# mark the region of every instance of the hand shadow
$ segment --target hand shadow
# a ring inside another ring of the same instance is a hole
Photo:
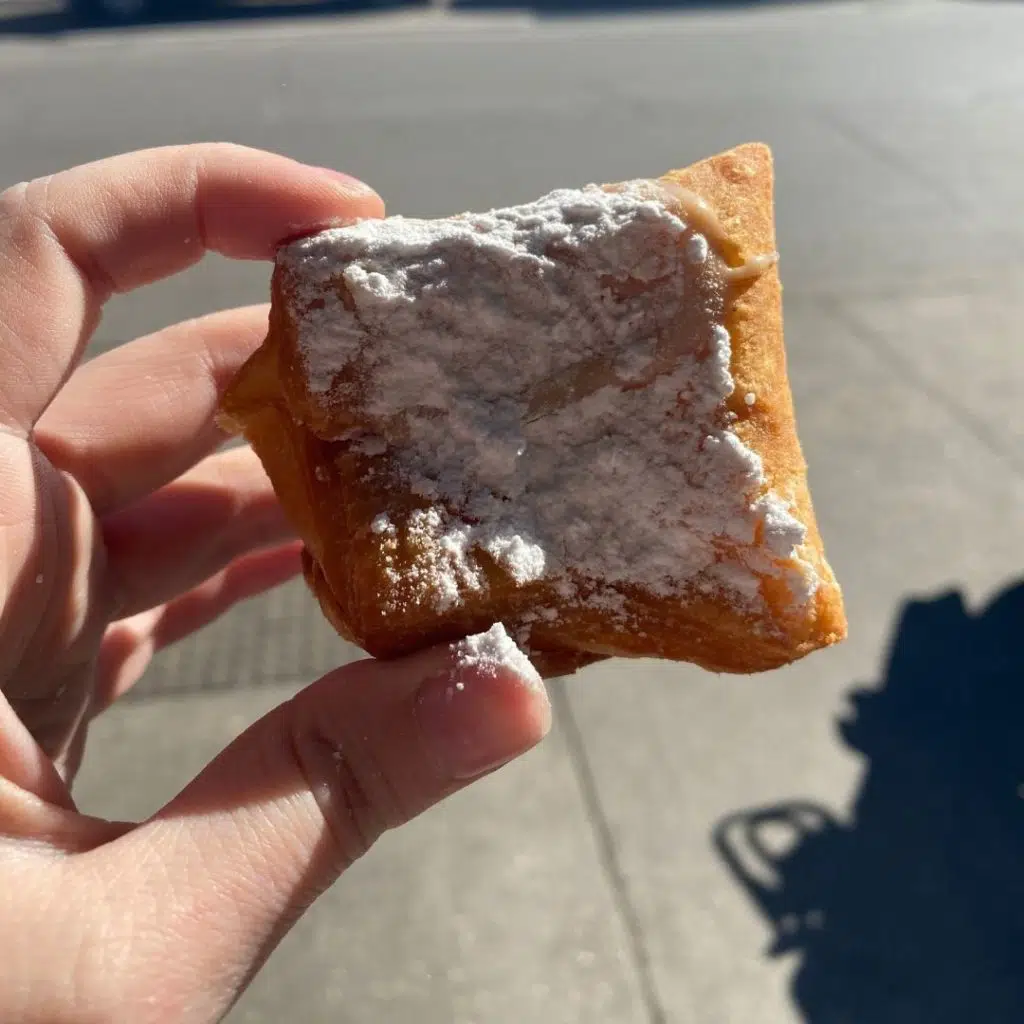
[[[792,985],[793,998],[808,1024],[1016,1024],[1024,1023],[1024,646],[1024,582],[1006,589],[979,614],[969,614],[958,593],[904,605],[880,688],[854,692],[851,714],[838,726],[843,741],[866,757],[865,774],[848,826],[813,804],[795,802],[733,814],[718,824],[713,838],[725,863],[775,929],[770,955],[796,950],[802,956]]]

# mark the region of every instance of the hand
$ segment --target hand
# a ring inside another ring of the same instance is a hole
[[[535,744],[549,727],[550,709],[542,687],[525,670],[467,668],[449,648],[430,650],[398,663],[360,662],[328,675],[246,731],[166,807],[142,825],[102,821],[77,812],[69,791],[91,719],[132,686],[155,651],[211,621],[232,604],[294,576],[299,550],[255,455],[247,448],[224,449],[213,417],[221,390],[264,336],[266,308],[238,309],[170,327],[77,366],[105,299],[182,270],[210,249],[232,258],[270,260],[280,240],[355,218],[382,216],[382,200],[354,179],[273,155],[228,145],[200,145],[131,153],[16,186],[0,197],[0,796],[0,1021],[55,1024],[65,1021],[208,1022],[221,1017],[302,910],[382,834]]]

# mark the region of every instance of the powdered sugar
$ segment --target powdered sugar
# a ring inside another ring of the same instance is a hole
[[[698,234],[694,234],[688,239],[685,250],[687,257],[692,263],[699,264],[705,263],[709,257],[710,251],[710,247],[708,241],[704,235]]]
[[[436,508],[414,511],[408,519],[407,533],[410,543],[414,545],[419,555],[413,564],[403,570],[406,575],[404,582],[423,603],[433,600],[438,610],[443,612],[458,604],[465,592],[481,591],[484,583],[482,570],[471,555],[472,527],[463,522],[452,520]],[[392,568],[391,574],[395,585],[400,582]]]
[[[725,593],[746,604],[758,600],[759,573],[793,577],[794,601],[810,600],[816,580],[798,558],[806,530],[782,500],[768,492],[761,460],[737,437],[724,404],[733,391],[730,335],[724,326],[723,268],[706,240],[667,208],[651,183],[636,183],[616,193],[591,188],[557,191],[529,205],[437,221],[390,218],[327,231],[289,246],[280,257],[292,274],[302,312],[297,326],[308,386],[314,400],[357,407],[361,431],[348,440],[367,454],[389,453],[383,468],[430,506],[378,530],[384,552],[402,530],[418,554],[407,584],[445,611],[486,586],[486,564],[494,561],[520,584],[551,577],[575,595],[577,582],[631,583],[660,596],[682,596],[691,587]],[[758,534],[771,558],[752,547]],[[323,286],[341,283],[337,295]]]
[[[470,669],[485,675],[495,676],[501,671],[512,671],[530,686],[539,689],[543,688],[542,680],[536,669],[508,634],[502,623],[495,623],[487,632],[470,636],[458,642],[453,648],[459,668]]]
[[[495,561],[506,569],[519,584],[539,579],[543,576],[546,563],[546,558],[543,548],[517,534],[507,535],[496,533],[486,539],[482,545]]]
[[[769,492],[757,500],[753,506],[753,511],[764,525],[764,541],[767,548],[775,554],[784,558],[789,557],[798,546],[803,543],[806,531],[802,524],[794,517],[790,508],[776,494]]]

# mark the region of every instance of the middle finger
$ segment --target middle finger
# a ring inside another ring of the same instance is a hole
[[[33,434],[37,444],[54,465],[76,477],[100,516],[124,507],[178,477],[223,442],[224,435],[214,420],[221,395],[245,360],[261,343],[267,332],[267,305],[226,310],[180,323],[100,355],[77,369],[40,419]]]

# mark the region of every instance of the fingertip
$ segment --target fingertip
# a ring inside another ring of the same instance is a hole
[[[289,223],[285,232],[274,241],[275,250],[324,230],[348,226],[363,220],[379,219],[385,216],[385,206],[381,197],[366,183],[343,172],[332,169],[300,164],[303,176],[309,176],[303,188],[312,188],[316,200],[303,208],[304,212],[316,210],[315,216],[305,216]]]
[[[442,771],[456,781],[476,778],[524,754],[540,742],[550,730],[552,718],[551,705],[541,676],[498,624],[487,633],[469,637],[449,649],[451,659],[447,669],[427,679],[418,691],[416,709],[424,741]]]
[[[381,218],[386,213],[383,199],[369,184],[349,173],[332,167],[307,164],[296,162],[306,175],[310,175],[320,188],[325,190],[337,206],[335,217],[330,223],[324,223],[321,227],[342,226],[356,220]]]
[[[360,220],[381,218],[384,214],[384,201],[368,184],[345,172],[305,163],[290,156],[230,145],[199,151],[201,220],[206,228],[206,246],[232,258],[265,259],[287,242],[330,228],[348,225]],[[261,225],[265,234],[259,239]]]
[[[364,201],[376,201],[380,206],[381,215],[383,212],[383,201],[377,192],[362,180],[340,170],[324,166],[306,165],[342,191],[345,195],[353,198],[357,197]]]
[[[367,183],[346,173],[330,168],[318,168],[314,169],[319,178],[330,186],[338,196],[340,201],[338,216],[335,225],[351,224],[354,220],[377,219],[385,216],[385,205],[381,196]]]

